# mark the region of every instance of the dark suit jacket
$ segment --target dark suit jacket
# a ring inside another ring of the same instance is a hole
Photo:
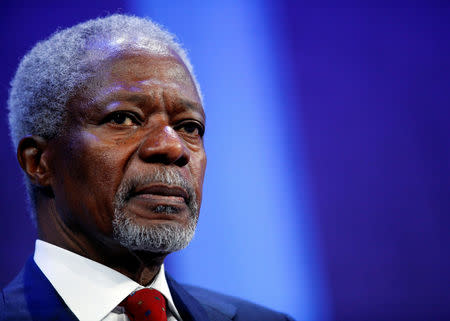
[[[12,320],[16,321],[29,320],[50,321],[48,320],[71,321],[78,320],[59,296],[51,284],[32,259],[30,257],[21,273],[1,292],[0,305],[0,321]],[[273,320],[292,320],[287,316],[252,303],[236,298],[220,294],[200,288],[180,285],[166,273],[167,281],[175,304],[184,321],[194,320],[199,321],[228,321],[233,320],[237,321],[250,320],[266,321]]]

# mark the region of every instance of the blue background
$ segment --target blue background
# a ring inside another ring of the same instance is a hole
[[[33,250],[36,233],[28,219],[20,171],[8,138],[6,107],[8,84],[20,59],[37,41],[49,36],[54,31],[100,15],[119,12],[151,17],[177,35],[188,50],[204,93],[207,118],[206,147],[208,158],[204,201],[197,235],[189,248],[168,258],[166,267],[179,280],[239,296],[289,313],[299,320],[450,320],[450,237],[449,233],[450,191],[450,8],[442,2],[408,2],[409,7],[365,6],[338,7],[331,0],[314,5],[304,1],[117,1],[47,1],[3,1],[0,5],[1,74],[0,80],[2,168],[0,245],[1,287],[16,274]]]

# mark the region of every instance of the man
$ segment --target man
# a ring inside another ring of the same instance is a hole
[[[121,15],[89,21],[56,33],[46,40],[37,44],[22,60],[12,83],[8,105],[12,141],[17,149],[18,160],[24,172],[38,233],[35,252],[19,275],[2,292],[0,303],[0,320],[287,320],[287,316],[241,300],[198,288],[182,286],[165,273],[163,262],[167,254],[185,248],[193,236],[198,218],[206,163],[203,139],[205,120],[200,89],[185,52],[169,33],[149,20]]]

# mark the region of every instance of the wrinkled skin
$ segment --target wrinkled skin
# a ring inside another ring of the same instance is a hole
[[[88,81],[83,90],[67,105],[69,116],[62,134],[48,141],[33,136],[23,140],[19,146],[19,161],[34,183],[51,190],[51,193],[40,193],[37,206],[39,238],[114,268],[142,284],[148,284],[157,272],[167,253],[151,253],[124,249],[112,236],[112,221],[114,214],[114,198],[121,182],[133,176],[150,174],[157,168],[174,167],[194,188],[198,204],[201,203],[202,187],[206,164],[206,157],[202,139],[205,123],[205,118],[201,102],[191,77],[185,66],[176,54],[152,55],[141,52],[132,52],[111,58],[104,62],[94,77]],[[185,227],[188,217],[188,208],[179,198],[149,195],[147,198],[132,198],[126,203],[124,211],[133,215],[136,224],[147,226],[159,224],[178,224]],[[167,215],[153,211],[152,206],[156,204],[175,204],[180,209],[176,215]]]

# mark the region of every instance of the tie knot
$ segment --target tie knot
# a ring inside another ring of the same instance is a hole
[[[132,321],[167,321],[166,310],[166,302],[164,297],[158,290],[145,288],[134,292],[129,295],[122,303],[128,317]]]

